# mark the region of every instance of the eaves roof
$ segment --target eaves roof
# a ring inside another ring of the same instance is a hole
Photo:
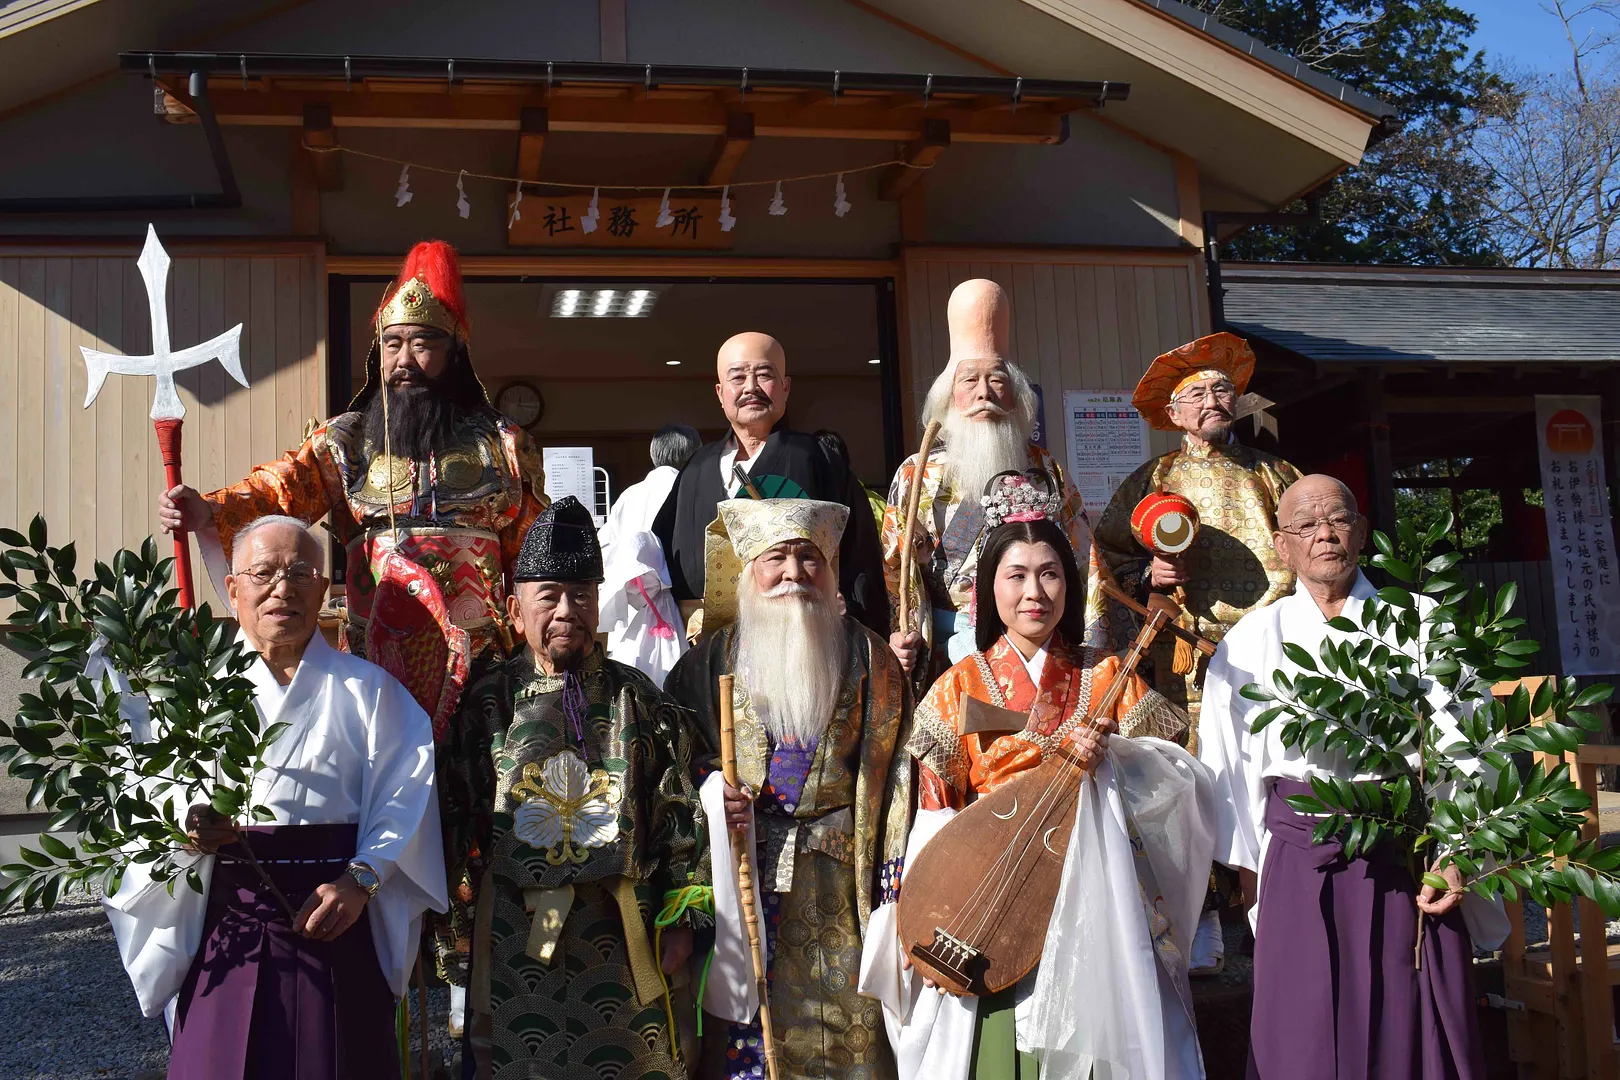
[[[1237,334],[1260,339],[1305,358],[1326,364],[1541,363],[1587,364],[1620,363],[1620,272],[1492,270],[1465,268],[1374,268],[1284,264],[1223,264],[1225,321]]]
[[[1175,0],[1136,0],[1264,64],[1289,78],[1308,86],[1368,115],[1381,120],[1396,115],[1395,108],[1382,100],[1362,92],[1313,68],[1309,64],[1267,46],[1252,36],[1228,26],[1209,14]]]

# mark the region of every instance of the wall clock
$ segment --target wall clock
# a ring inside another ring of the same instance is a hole
[[[527,430],[540,421],[544,414],[545,402],[539,390],[528,382],[514,381],[505,385],[496,396],[495,404],[498,411],[519,426]]]

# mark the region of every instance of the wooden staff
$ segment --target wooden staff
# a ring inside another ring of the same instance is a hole
[[[748,831],[731,829],[726,823],[737,868],[737,885],[756,979],[764,1056],[769,1080],[777,1080],[776,1056],[769,1004],[765,956],[756,913],[753,860]],[[737,771],[733,706],[734,675],[719,675],[719,690],[721,761],[724,780],[732,789],[740,789]]]
[[[940,421],[929,421],[925,428],[907,499],[900,542],[900,561],[898,626],[902,634],[910,632],[910,585],[913,554],[913,539],[927,461],[940,427]]]

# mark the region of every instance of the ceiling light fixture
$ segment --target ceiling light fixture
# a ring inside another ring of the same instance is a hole
[[[666,366],[680,366],[683,362],[679,360],[668,360],[664,362]]]
[[[550,312],[552,317],[567,318],[579,317],[608,318],[616,317],[643,318],[650,315],[659,295],[656,289],[642,288],[629,290],[568,288],[556,291]]]
[[[882,362],[880,358],[873,358],[868,361],[869,365],[878,365]]]

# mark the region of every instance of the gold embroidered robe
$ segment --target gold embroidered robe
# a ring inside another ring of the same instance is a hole
[[[1107,601],[1097,583],[1102,571],[1110,572],[1122,590],[1144,601],[1151,590],[1147,574],[1152,555],[1132,535],[1129,518],[1142,497],[1159,490],[1179,494],[1192,501],[1200,517],[1200,533],[1182,557],[1190,578],[1181,600],[1194,633],[1217,642],[1244,613],[1269,604],[1292,590],[1295,578],[1273,549],[1277,504],[1284,490],[1301,477],[1297,469],[1284,460],[1236,442],[1196,449],[1186,440],[1183,447],[1141,465],[1116,489],[1094,531],[1087,594],[1088,643],[1112,651],[1126,647],[1140,620],[1120,605]],[[1194,670],[1184,677],[1172,671],[1173,634],[1160,634],[1150,654],[1153,686],[1197,721],[1206,658],[1199,654]]]
[[[909,719],[902,673],[886,642],[846,616],[845,683],[824,735],[811,747],[772,743],[739,680],[733,691],[739,780],[756,793],[757,879],[763,911],[773,1028],[783,1080],[848,1075],[884,1080],[895,1073],[879,1003],[856,992],[864,933],[872,909],[893,898],[898,885],[911,814],[912,766],[904,752]],[[734,624],[707,634],[679,661],[666,682],[666,691],[697,714],[712,770],[719,765],[718,676],[732,671]],[[711,1016],[706,1022],[704,1076],[743,1078],[763,1076],[757,1025],[728,1024]]]
[[[598,646],[587,656],[580,670],[579,728],[565,705],[565,677],[544,675],[525,648],[471,689],[474,701],[494,720],[490,757],[496,784],[493,821],[478,898],[468,1022],[479,1080],[677,1080],[684,1075],[674,1059],[654,947],[654,919],[668,891],[695,883],[701,817],[691,771],[694,735],[689,716],[639,671],[605,658]],[[547,949],[538,921],[559,910]]]

